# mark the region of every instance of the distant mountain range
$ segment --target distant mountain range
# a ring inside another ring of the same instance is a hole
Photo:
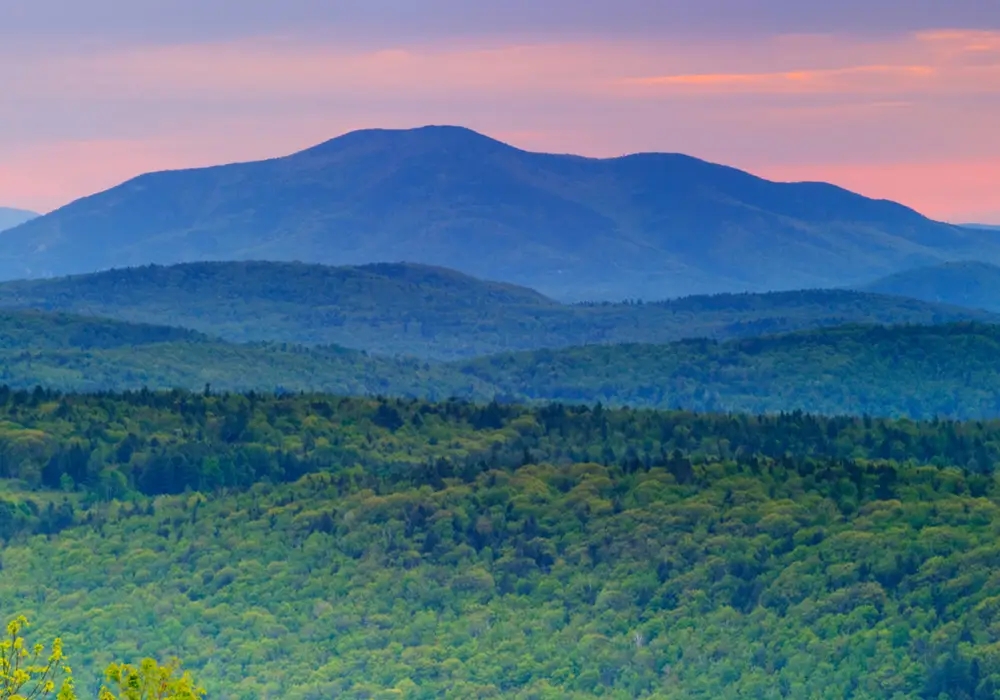
[[[152,263],[261,259],[347,265],[401,260],[448,267],[481,277],[524,285],[561,300],[656,299],[703,293],[780,290],[854,285],[909,268],[969,257],[1000,262],[1000,242],[985,231],[934,222],[898,204],[870,199],[821,183],[778,184],[730,168],[675,154],[640,154],[604,160],[526,152],[459,127],[427,127],[403,131],[372,130],[355,132],[285,158],[202,169],[148,174],[27,223],[0,237],[0,278],[56,276]]]
[[[1000,267],[984,262],[964,261],[906,271],[883,278],[862,288],[868,292],[912,298],[934,303],[941,303],[1000,312]]]
[[[4,231],[19,225],[39,216],[37,213],[24,210],[10,208],[0,207],[0,232]]]
[[[693,337],[723,339],[856,323],[883,324],[931,324],[964,321],[1000,322],[1000,315],[939,304],[855,291],[821,290],[693,297],[655,303],[564,305],[527,288],[479,280],[448,269],[411,264],[377,264],[358,267],[332,267],[294,263],[234,262],[150,266],[62,278],[0,283],[0,308],[56,311],[128,321],[189,328],[233,342],[279,342],[314,345],[334,344],[386,355],[405,355],[431,359],[454,359],[507,351],[627,342],[662,343]]]
[[[989,230],[996,231],[1000,231],[1000,225],[988,224],[981,224],[972,223],[968,224],[962,224],[963,227],[968,228]]]

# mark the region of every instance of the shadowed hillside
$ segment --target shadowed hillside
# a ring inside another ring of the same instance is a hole
[[[44,309],[137,322],[186,327],[236,342],[283,342],[314,345],[334,344],[380,353],[447,359],[518,350],[623,342],[663,343],[690,337],[732,338],[854,323],[883,324],[928,324],[964,321],[1000,322],[1000,315],[860,292],[829,290],[693,297],[659,303],[561,305],[529,289],[474,279],[449,270],[410,264],[380,264],[354,268],[335,268],[306,264],[249,262],[245,263],[196,263],[166,267],[152,266],[65,278],[0,283],[0,307]]]
[[[935,303],[943,303],[1000,312],[1000,267],[987,263],[971,261],[965,261],[907,271],[887,277],[865,286],[864,290],[874,293],[903,296]]]

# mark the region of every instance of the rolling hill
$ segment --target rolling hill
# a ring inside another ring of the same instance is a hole
[[[507,354],[445,363],[383,357],[337,347],[307,348],[282,344],[232,344],[186,330],[33,311],[0,311],[0,385],[29,389],[38,385],[62,391],[110,391],[177,388],[200,391],[207,383],[218,390],[272,392],[324,391],[348,395],[380,395],[412,398],[560,402],[707,411],[787,412],[799,410],[813,413],[971,419],[1000,418],[1000,326],[961,324],[934,326],[850,326],[731,341],[692,340],[662,345],[639,344],[597,345]]]
[[[822,183],[772,183],[741,171],[676,154],[639,154],[606,160],[526,152],[459,127],[427,127],[403,131],[371,130],[352,133],[285,158],[193,170],[147,174],[17,227],[0,238],[0,278],[60,276],[129,266],[211,260],[274,260],[346,265],[391,261],[409,261],[453,268],[476,276],[524,285],[561,300],[659,299],[693,294],[847,286],[912,267],[968,257],[1000,261],[1000,244],[987,232],[933,222],[898,204],[870,199]]]
[[[988,310],[995,312],[1000,311],[1000,267],[985,262],[964,261],[906,271],[883,278],[861,288],[872,293],[894,295],[922,300],[933,303],[941,303]]]
[[[0,232],[3,232],[37,217],[36,213],[24,210],[0,207]]]
[[[209,384],[221,391],[325,391],[354,395],[386,394],[444,398],[456,394],[486,396],[490,389],[476,386],[476,380],[413,360],[370,357],[366,353],[334,347],[310,348],[273,344],[230,344],[189,330],[82,317],[50,312],[0,310],[0,384],[16,388],[44,387],[62,391],[96,391],[182,388],[195,391]]]
[[[861,292],[828,290],[693,297],[658,303],[563,305],[526,288],[478,280],[447,269],[408,264],[384,264],[340,268],[292,263],[232,262],[150,266],[63,278],[0,283],[0,308],[31,308],[160,325],[186,327],[234,342],[282,342],[311,345],[338,345],[382,354],[452,359],[509,351],[621,342],[663,343],[691,337],[723,339],[846,324],[930,324],[963,321],[1000,322],[1000,315]]]
[[[719,343],[696,339],[667,345],[592,346],[481,358],[453,368],[510,400],[539,400],[697,410],[769,413],[799,410],[813,413],[971,419],[1000,418],[1000,326],[959,324],[933,327],[905,326],[891,328],[866,326],[834,328]]]

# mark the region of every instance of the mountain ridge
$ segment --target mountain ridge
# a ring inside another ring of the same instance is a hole
[[[644,153],[604,159],[526,152],[461,127],[425,127],[413,130],[356,131],[288,156],[261,161],[146,174],[15,228],[0,240],[0,278],[56,276],[152,263],[266,259],[344,265],[403,260],[452,268],[474,276],[519,284],[564,301],[678,297],[691,294],[848,286],[907,268],[978,254],[1000,261],[1000,244],[983,232],[931,221],[900,204],[869,199],[826,183],[774,183],[739,170],[679,154]]]
[[[998,314],[849,290],[819,290],[691,297],[660,302],[563,305],[527,288],[476,279],[450,269],[405,263],[343,267],[253,261],[130,268],[73,277],[0,283],[0,310],[29,308],[192,329],[233,342],[281,342],[310,345],[337,345],[388,355],[401,355],[443,360],[510,351],[625,342],[668,342],[696,336],[722,339],[856,323],[896,324],[971,321],[1000,323]]]

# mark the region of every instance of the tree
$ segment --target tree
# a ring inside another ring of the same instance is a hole
[[[76,700],[70,667],[66,665],[61,640],[55,639],[47,656],[43,645],[30,646],[20,634],[29,624],[24,616],[11,620],[7,627],[7,635],[0,644],[0,700],[39,700],[45,698],[55,698],[59,700]]]
[[[106,670],[106,677],[112,689],[105,686],[100,691],[99,700],[202,700],[205,694],[205,690],[197,686],[189,673],[180,674],[180,663],[174,660],[162,665],[152,659],[145,659],[137,666],[126,664],[113,664]]]

